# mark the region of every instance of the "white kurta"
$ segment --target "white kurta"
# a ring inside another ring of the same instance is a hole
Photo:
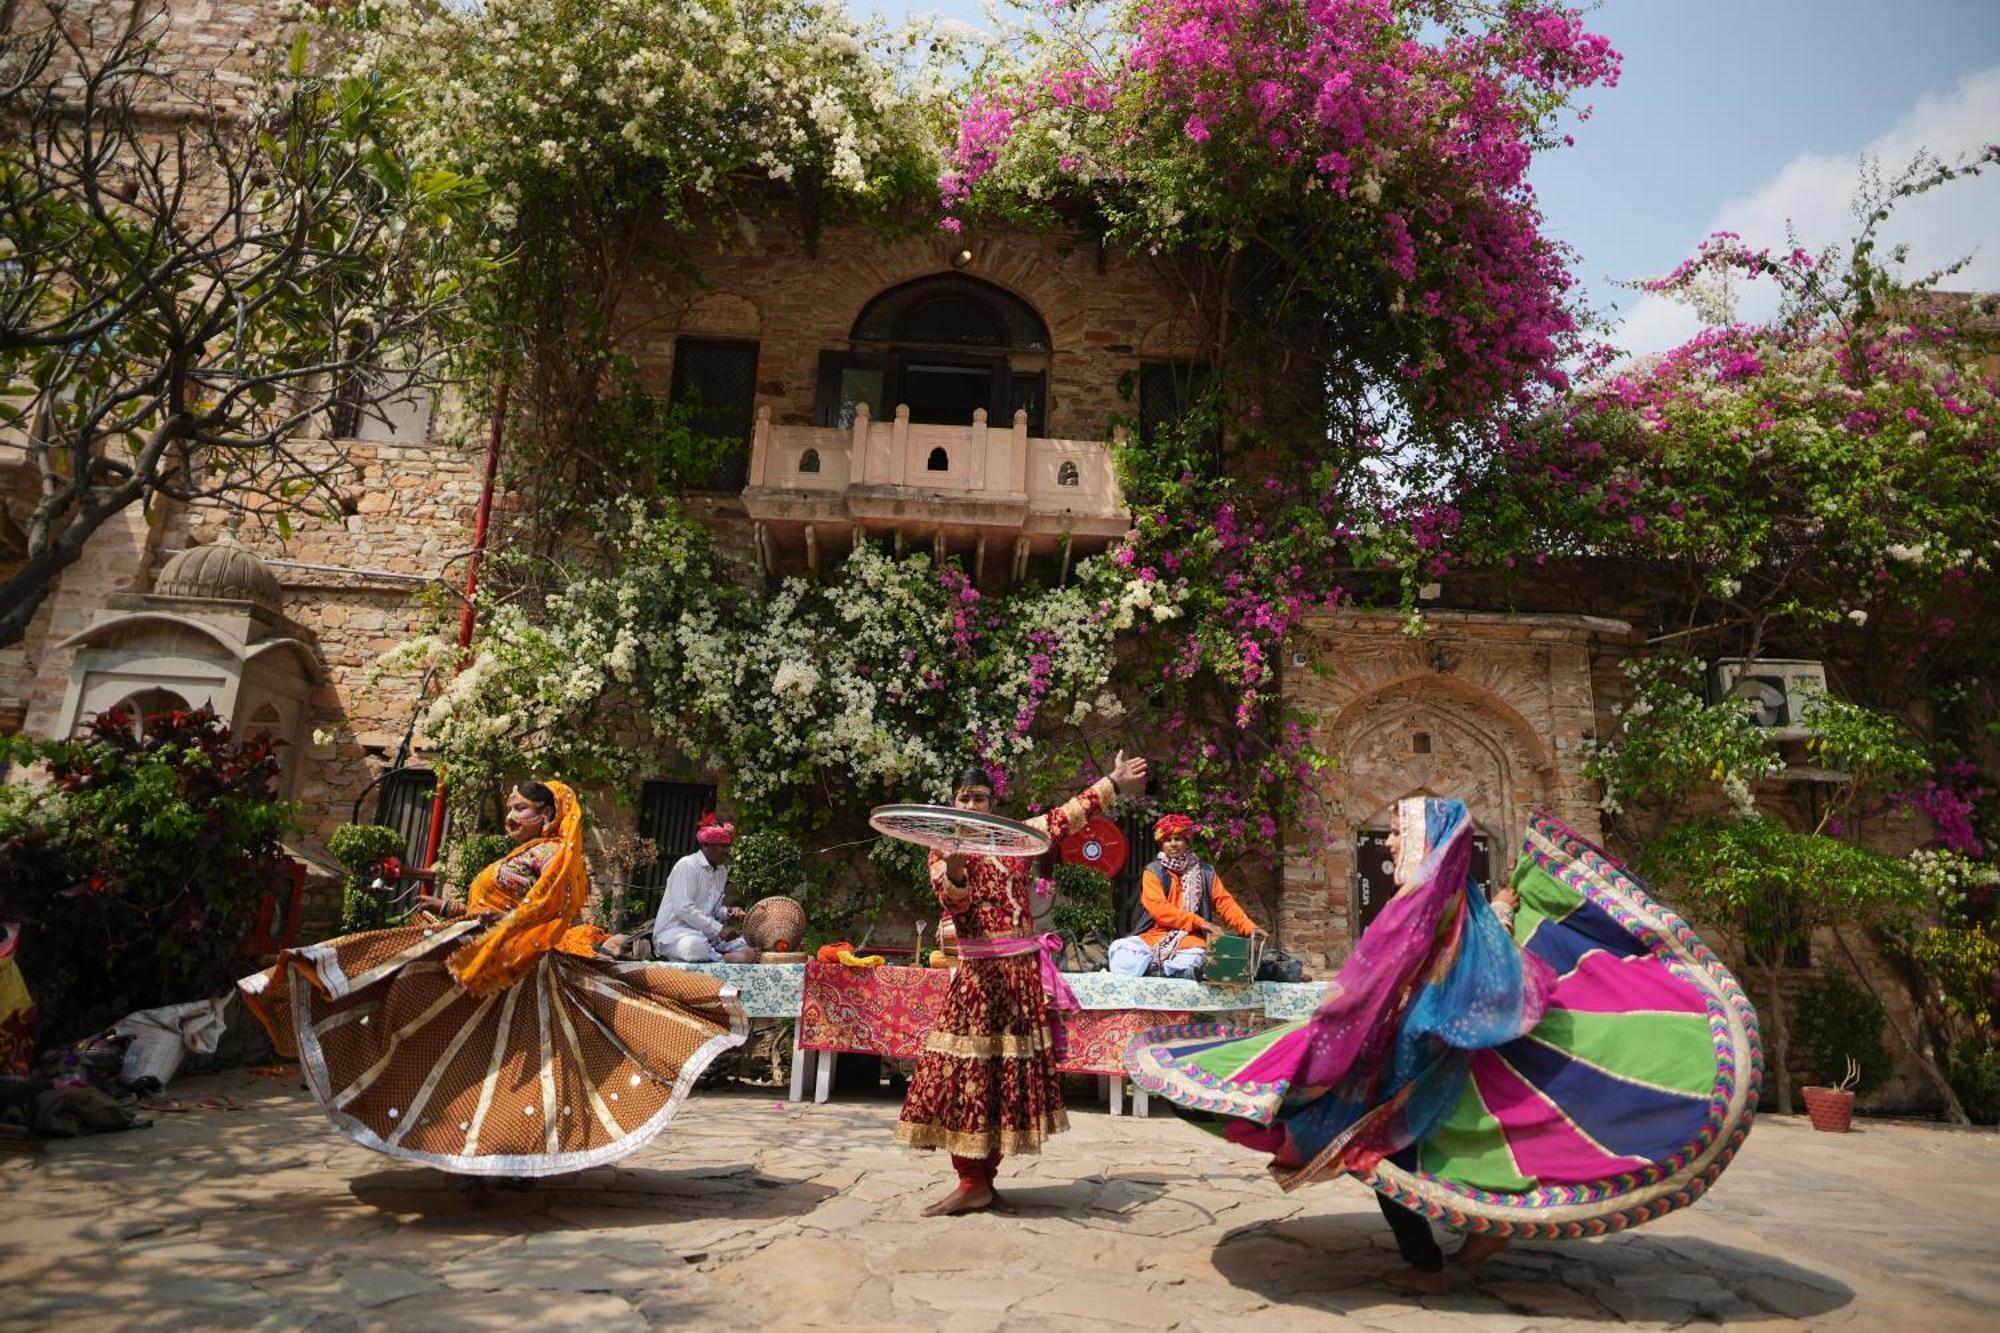
[[[683,961],[713,961],[737,942],[722,920],[729,866],[712,864],[699,848],[676,862],[669,875],[655,923],[653,937],[655,958]]]

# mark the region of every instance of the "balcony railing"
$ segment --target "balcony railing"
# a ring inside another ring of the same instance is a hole
[[[1025,410],[1016,413],[1009,429],[989,426],[984,409],[976,411],[969,426],[912,423],[906,406],[899,406],[893,421],[872,422],[865,405],[858,407],[852,429],[772,424],[767,407],[757,414],[745,502],[754,517],[776,521],[853,521],[872,526],[925,524],[1104,537],[1122,533],[1128,519],[1108,443],[1101,441],[1030,437]]]

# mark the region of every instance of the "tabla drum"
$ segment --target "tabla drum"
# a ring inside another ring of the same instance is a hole
[[[743,937],[751,946],[767,953],[787,953],[795,950],[803,943],[806,926],[806,917],[803,907],[792,898],[781,896],[766,897],[754,904],[744,918],[742,929]]]

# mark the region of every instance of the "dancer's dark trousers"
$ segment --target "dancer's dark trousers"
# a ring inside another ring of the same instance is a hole
[[[1400,1252],[1404,1260],[1423,1272],[1442,1272],[1444,1256],[1427,1219],[1378,1192],[1376,1196],[1380,1208],[1394,1235]]]

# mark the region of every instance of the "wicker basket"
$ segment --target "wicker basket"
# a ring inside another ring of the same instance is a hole
[[[803,943],[806,927],[806,917],[803,907],[790,897],[775,896],[763,899],[752,906],[743,921],[742,932],[745,939],[751,946],[763,951],[783,953],[794,951]]]

